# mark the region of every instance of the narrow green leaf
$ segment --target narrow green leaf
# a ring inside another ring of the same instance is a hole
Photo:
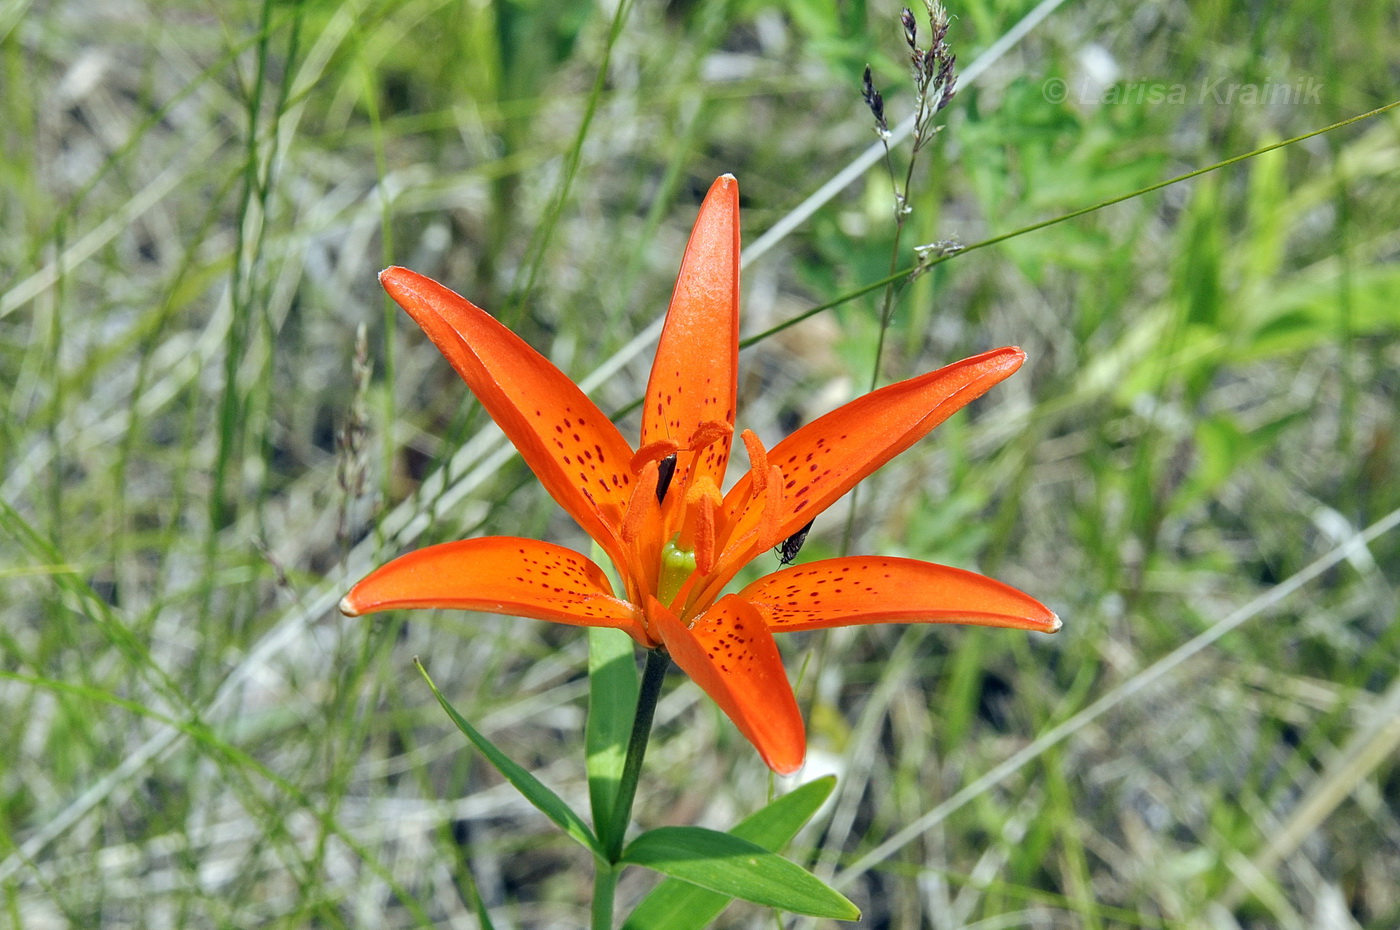
[[[694,827],[660,827],[639,835],[623,852],[622,862],[643,866],[724,895],[799,914],[855,921],[861,914],[853,903],[802,868],[750,841],[725,833]]]
[[[470,902],[478,920],[481,930],[496,930],[481,896],[473,874],[469,868],[464,869],[466,879],[465,886]]]
[[[1276,149],[1252,159],[1248,171],[1248,200],[1247,204],[1248,230],[1244,260],[1241,264],[1242,287],[1249,288],[1278,279],[1286,252],[1287,239],[1292,225],[1283,213],[1289,204],[1289,183],[1286,172],[1287,161],[1286,154],[1282,149]],[[1277,138],[1263,138],[1260,142],[1273,143]]]
[[[594,825],[603,847],[611,846],[608,834],[612,827],[612,807],[618,790],[638,697],[638,681],[634,644],[630,636],[622,631],[608,628],[590,628],[588,632],[590,696],[586,732],[586,766]]]
[[[674,878],[668,878],[647,895],[627,919],[621,930],[652,930],[663,927],[669,930],[698,930],[709,925],[731,901],[732,897]],[[746,818],[729,831],[730,835],[752,842],[771,852],[779,851],[815,813],[830,795],[836,784],[835,776],[826,776],[801,786]]]
[[[558,825],[570,836],[598,856],[603,856],[602,849],[589,827],[561,798],[528,771],[505,755],[460,715],[447,700],[434,683],[420,660],[415,657],[414,661],[438,701],[456,725],[499,772],[533,805]]]

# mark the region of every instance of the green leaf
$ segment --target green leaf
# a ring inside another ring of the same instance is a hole
[[[1276,280],[1285,259],[1288,235],[1295,226],[1284,213],[1289,200],[1286,152],[1281,148],[1257,156],[1248,162],[1248,194],[1247,211],[1249,230],[1245,240],[1245,252],[1241,266],[1241,285],[1246,288],[1256,284]],[[1257,141],[1262,145],[1279,141],[1270,132]]]
[[[627,918],[622,930],[651,930],[662,927],[672,930],[700,930],[711,923],[732,900],[732,896],[708,890],[675,878],[668,878],[655,888]],[[729,831],[730,835],[752,842],[773,853],[781,849],[814,814],[830,795],[836,783],[835,776],[826,776],[806,784],[778,798],[765,807],[746,818]]]
[[[586,766],[594,825],[603,848],[617,848],[622,844],[611,845],[608,834],[613,828],[612,810],[620,782],[638,698],[639,689],[634,644],[630,636],[622,631],[608,628],[589,628],[589,674],[590,692],[586,734]]]
[[[1308,350],[1346,330],[1354,335],[1391,336],[1400,328],[1400,269],[1393,265],[1358,268],[1344,278],[1335,273],[1299,275],[1284,281],[1257,301],[1259,308],[1251,315],[1255,327],[1239,359],[1249,361]]]
[[[793,913],[846,920],[857,920],[861,914],[853,903],[802,868],[750,841],[728,834],[696,827],[660,827],[639,835],[622,854],[622,862],[646,867],[712,891]]]
[[[482,930],[496,930],[481,896],[473,874],[469,867],[463,870],[465,877],[465,890]]]
[[[556,794],[528,771],[505,755],[460,715],[439,690],[428,674],[421,661],[415,657],[414,661],[438,701],[456,725],[496,769],[533,805],[563,829],[566,833],[599,857],[603,856],[602,848],[585,822]]]

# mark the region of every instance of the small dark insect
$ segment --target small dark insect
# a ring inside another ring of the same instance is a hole
[[[663,503],[665,495],[673,478],[677,463],[677,453],[672,453],[660,461],[658,468],[658,481],[656,489],[658,504]]]
[[[790,564],[796,559],[813,525],[814,520],[808,523],[781,543],[774,550],[780,560],[780,567]]]

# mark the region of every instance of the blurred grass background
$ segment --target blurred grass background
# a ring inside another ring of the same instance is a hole
[[[220,2],[0,2],[0,612],[0,925],[19,927],[469,927],[478,890],[500,928],[583,926],[591,864],[469,752],[409,664],[419,654],[459,707],[503,747],[581,807],[585,642],[577,630],[453,612],[346,621],[331,608],[350,580],[408,546],[479,534],[540,535],[586,549],[586,541],[497,439],[445,362],[376,288],[375,271],[393,261],[438,278],[499,315],[616,410],[641,393],[651,348],[630,342],[663,312],[699,196],[720,172],[740,178],[746,244],[771,228],[875,140],[858,88],[868,61],[896,122],[911,102],[896,4],[873,0]],[[1392,112],[948,261],[900,292],[878,378],[893,381],[999,344],[1021,344],[1031,357],[1022,372],[884,470],[856,498],[853,548],[975,567],[1039,596],[1066,620],[1055,638],[958,627],[840,630],[783,641],[811,733],[810,769],[839,772],[838,796],[794,852],[851,895],[871,928],[1046,927],[1394,928],[1400,921],[1400,625],[1397,620],[1400,423],[1400,119]],[[953,238],[968,246],[1367,111],[1396,98],[1400,14],[1389,3],[1081,3],[963,0],[949,38],[965,67],[1035,10],[1044,15],[961,90],[918,168],[901,266],[917,243]],[[884,276],[894,235],[889,173],[877,164],[745,269],[745,333],[757,333]],[[869,385],[879,332],[879,293],[850,300],[757,343],[741,357],[740,421],[769,442]],[[728,827],[771,790],[762,762],[695,687],[676,675],[662,704],[639,800],[639,821]],[[839,553],[846,510],[819,520],[802,558]],[[734,907],[724,926],[772,925],[761,912]],[[640,873],[623,882],[624,906],[651,884]]]

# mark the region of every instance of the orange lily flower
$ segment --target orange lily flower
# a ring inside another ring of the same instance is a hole
[[[1015,589],[971,572],[910,559],[860,556],[836,558],[780,569],[727,596],[722,591],[747,562],[794,536],[853,486],[1021,366],[1025,355],[1016,347],[997,349],[870,393],[806,425],[768,451],[751,431],[741,433],[750,468],[726,493],[721,491],[734,437],[738,348],[739,242],[737,181],[727,174],[714,183],[701,207],[684,257],[646,392],[638,451],[570,378],[492,317],[441,284],[396,266],[381,273],[380,283],[436,344],[555,499],[607,553],[627,590],[615,594],[602,568],[574,551],[548,542],[512,537],[488,537],[441,544],[408,553],[368,575],[345,596],[339,608],[350,617],[384,609],[432,607],[494,612],[575,625],[620,628],[646,649],[665,648],[750,740],[771,768],[784,775],[798,770],[805,755],[805,729],[772,634],[840,625],[894,622],[955,622],[1053,632],[1061,623],[1051,610]]]

